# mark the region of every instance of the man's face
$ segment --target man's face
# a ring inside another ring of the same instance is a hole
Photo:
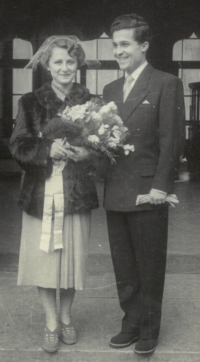
[[[141,44],[134,40],[134,29],[121,29],[113,33],[113,52],[116,59],[119,65],[120,69],[124,70],[130,74],[146,61],[146,52],[149,46],[149,42],[145,42]]]

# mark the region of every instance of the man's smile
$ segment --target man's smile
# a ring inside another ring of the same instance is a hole
[[[127,60],[129,57],[130,56],[126,56],[120,57],[116,56],[116,57],[119,62]]]

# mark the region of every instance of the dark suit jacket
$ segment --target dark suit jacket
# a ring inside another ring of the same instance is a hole
[[[130,152],[128,156],[121,154],[116,158],[116,164],[110,167],[106,181],[104,205],[107,210],[122,211],[150,210],[159,207],[149,204],[145,204],[138,206],[135,205],[138,194],[147,194],[153,188],[170,193],[172,192],[175,173],[177,169],[180,157],[183,152],[183,141],[185,133],[184,128],[184,108],[183,87],[180,79],[170,74],[156,70],[152,66],[148,64],[140,75],[124,104],[123,101],[123,91],[124,77],[117,80],[105,86],[103,93],[104,100],[107,102],[114,101],[118,107],[119,113],[129,130],[130,134],[126,142],[127,143],[135,146],[135,152]]]

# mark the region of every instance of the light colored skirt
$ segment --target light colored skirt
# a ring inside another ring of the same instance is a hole
[[[90,234],[91,222],[91,211],[83,213],[66,215],[64,220],[63,237],[63,241],[64,249],[53,251],[53,233],[50,242],[50,253],[47,253],[39,249],[41,233],[42,221],[23,212],[21,241],[19,261],[18,280],[18,285],[33,285],[45,288],[57,288],[58,283],[61,289],[74,288],[77,290],[83,290],[85,286],[86,274],[86,260],[88,252],[88,243]]]

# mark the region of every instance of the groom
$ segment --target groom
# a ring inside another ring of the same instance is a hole
[[[135,352],[139,354],[151,353],[155,350],[159,334],[166,262],[168,223],[168,204],[165,197],[172,192],[175,174],[183,148],[184,128],[184,106],[182,82],[175,76],[154,69],[146,60],[146,55],[149,45],[151,36],[149,27],[145,19],[135,14],[119,16],[113,23],[111,28],[114,52],[115,57],[121,69],[125,71],[125,76],[105,86],[103,94],[105,102],[114,101],[118,107],[119,113],[130,133],[126,143],[134,146],[136,150],[128,155],[121,154],[116,158],[116,162],[110,169],[106,180],[104,205],[107,212],[107,221],[110,245],[118,292],[120,305],[125,314],[123,318],[121,332],[110,340],[110,346],[114,348],[126,347],[136,341]],[[136,206],[137,195],[149,194],[149,202]]]

